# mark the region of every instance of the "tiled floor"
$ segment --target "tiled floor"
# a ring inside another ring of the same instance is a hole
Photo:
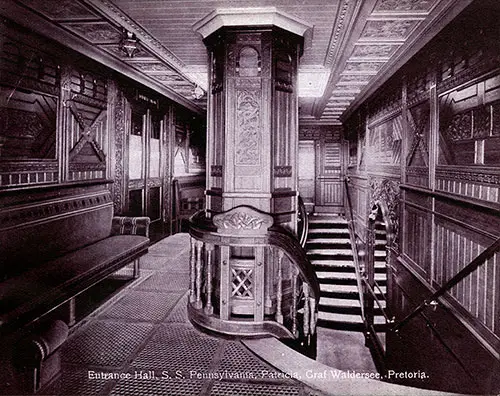
[[[141,261],[141,278],[122,292],[119,297],[76,330],[59,350],[62,368],[60,376],[42,390],[40,394],[61,395],[221,395],[241,396],[286,395],[320,395],[300,382],[285,378],[278,378],[277,371],[249,351],[239,341],[222,339],[207,335],[195,329],[188,321],[186,311],[189,276],[189,237],[185,234],[178,234],[155,243]]]

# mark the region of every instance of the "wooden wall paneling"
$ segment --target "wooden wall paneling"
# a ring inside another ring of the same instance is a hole
[[[387,352],[389,368],[410,370],[423,370],[430,375],[425,383],[427,387],[462,393],[466,391],[474,393],[482,393],[489,394],[497,387],[500,370],[499,360],[483,342],[470,333],[470,325],[458,318],[451,311],[451,304],[438,305],[436,310],[426,310],[424,314],[428,321],[423,316],[412,319],[412,323],[402,328],[399,335],[388,334]],[[401,318],[408,314],[424,298],[430,294],[430,290],[424,286],[403,261],[397,260],[392,264],[396,267],[394,295],[391,307],[397,318]],[[422,345],[422,340],[426,340],[424,348]]]
[[[402,253],[410,259],[416,272],[425,279],[429,279],[430,263],[430,253],[428,248],[425,248],[425,246],[429,247],[430,223],[427,212],[406,202],[405,205],[405,222],[403,226],[403,232],[405,233],[404,240],[405,242],[402,248]]]
[[[58,152],[59,156],[59,174],[61,182],[64,182],[68,180],[69,168],[69,151],[66,131],[69,131],[70,119],[70,110],[67,102],[71,100],[71,76],[72,70],[70,66],[66,64],[61,66],[60,76],[62,113],[59,113],[61,119],[60,128],[58,132],[59,144],[59,148]]]
[[[126,106],[126,101],[122,91],[115,82],[115,88],[116,96],[114,108],[114,138],[112,144],[115,161],[114,172],[114,182],[112,187],[113,191],[114,211],[117,214],[125,213],[127,206],[128,199],[127,194],[128,179],[127,175],[128,163],[128,128],[127,115],[129,110]]]
[[[165,224],[165,230],[168,234],[172,234],[172,207],[173,201],[172,192],[173,168],[172,157],[173,159],[173,135],[172,131],[173,113],[173,106],[168,102],[166,102],[163,107],[164,113],[161,122],[161,138],[163,154],[162,162],[163,186],[162,190],[163,194],[163,202],[162,209],[163,213],[162,217]]]

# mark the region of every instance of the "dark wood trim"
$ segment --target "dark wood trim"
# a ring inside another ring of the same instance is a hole
[[[461,195],[441,192],[429,190],[421,187],[417,187],[412,185],[406,184],[401,184],[400,187],[405,190],[417,192],[421,193],[434,198],[440,198],[445,200],[452,201],[455,203],[469,207],[475,210],[486,211],[498,216],[500,211],[500,204],[498,204],[473,198],[465,197]]]

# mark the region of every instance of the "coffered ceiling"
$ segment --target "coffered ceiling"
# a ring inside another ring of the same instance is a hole
[[[303,21],[312,27],[306,34],[305,47],[299,70],[300,117],[302,122],[336,124],[347,115],[473,0],[112,0],[2,0],[0,7],[1,14],[65,44],[143,83],[192,109],[201,113],[206,109],[206,94],[202,95],[207,86],[207,53],[201,36],[192,28],[197,22],[216,9],[270,7]],[[124,37],[136,48],[132,57],[123,50]]]

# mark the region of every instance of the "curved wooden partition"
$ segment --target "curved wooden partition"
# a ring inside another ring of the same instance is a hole
[[[302,339],[308,340],[315,332],[317,317],[317,305],[319,298],[319,283],[303,249],[294,235],[280,226],[273,226],[273,219],[271,215],[248,206],[239,206],[210,218],[202,210],[190,218],[191,251],[190,270],[190,296],[188,304],[188,314],[191,322],[205,330],[225,335],[243,337],[253,337],[274,336],[278,338]]]

